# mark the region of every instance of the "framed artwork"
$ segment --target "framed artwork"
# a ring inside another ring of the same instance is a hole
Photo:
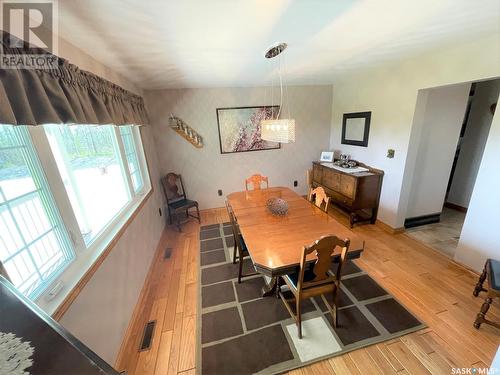
[[[342,136],[341,143],[344,144],[360,146],[367,147],[368,143],[370,124],[371,116],[371,112],[360,112],[356,113],[348,113],[343,115]]]
[[[279,106],[259,106],[257,107],[216,108],[219,134],[220,148],[222,154],[241,152],[277,149],[281,147],[280,143],[266,141],[261,139],[261,128],[260,124],[262,120],[278,116]]]
[[[320,158],[320,162],[333,162],[334,154],[334,152],[324,151],[321,154]]]

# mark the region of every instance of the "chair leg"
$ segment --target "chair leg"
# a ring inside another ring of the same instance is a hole
[[[488,295],[485,300],[481,308],[479,313],[478,313],[476,318],[474,324],[473,324],[476,329],[479,329],[481,324],[486,321],[486,320],[485,316],[489,309],[490,305],[492,302],[492,298]]]
[[[197,216],[199,224],[201,224],[201,218],[199,208],[197,204],[196,206]]]
[[[334,327],[337,328],[338,326],[338,317],[337,306],[335,303],[332,309],[333,309],[333,314],[332,318],[333,316]]]
[[[478,296],[481,291],[487,291],[483,288],[483,284],[487,276],[488,261],[486,263],[483,270],[481,275],[480,275],[478,283],[477,283],[473,292],[473,294],[476,298]]]
[[[242,283],[241,282],[243,267],[243,258],[240,253],[239,256],[239,268],[238,279],[238,283]]]
[[[277,277],[276,282],[276,287],[277,285],[275,296],[278,299],[280,299],[281,287],[282,285],[286,285],[285,284],[284,280],[280,277]]]
[[[236,264],[237,258],[237,251],[238,251],[237,247],[237,243],[238,239],[233,235],[233,239],[234,243],[233,248],[233,254],[232,263],[235,264]]]
[[[168,212],[168,224],[171,225],[172,223],[172,214],[168,205],[167,204]]]
[[[324,303],[327,307],[332,317],[333,325],[336,328],[338,324],[337,309],[336,293],[334,293],[333,306],[330,305],[330,304],[324,295],[325,294],[321,294],[321,297]]]
[[[232,263],[235,264],[236,264],[237,258],[237,252],[236,243],[233,248],[233,256]]]
[[[296,322],[298,331],[298,335],[299,339],[302,339],[302,335],[301,316],[301,300],[300,298],[296,298]]]

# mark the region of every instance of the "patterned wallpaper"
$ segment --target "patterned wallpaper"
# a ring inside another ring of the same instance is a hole
[[[290,107],[290,116],[296,119],[296,142],[292,144],[282,144],[282,149],[229,154],[220,154],[216,108],[225,107],[235,107],[272,104],[270,87],[248,88],[181,89],[145,91],[145,99],[152,122],[160,171],[162,175],[172,171],[182,174],[186,191],[191,198],[200,202],[200,208],[223,207],[225,195],[232,192],[244,190],[244,179],[254,173],[259,173],[269,176],[270,186],[287,186],[293,189],[293,181],[298,180],[298,187],[294,188],[300,194],[306,194],[306,170],[311,167],[311,161],[319,159],[320,152],[328,149],[329,145],[332,98],[332,86],[288,86],[288,100]],[[181,118],[204,138],[205,147],[196,149],[168,127],[168,118],[171,113]],[[280,102],[275,88],[274,104]],[[283,114],[289,114],[285,99]],[[222,198],[217,195],[218,188],[224,192]]]

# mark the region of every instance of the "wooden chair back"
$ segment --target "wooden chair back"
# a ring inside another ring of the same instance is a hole
[[[264,181],[267,189],[269,187],[268,182],[268,177],[259,174],[255,174],[245,180],[245,185],[247,192],[249,189],[249,184],[253,186],[253,190],[259,190],[261,189],[261,185]]]
[[[167,173],[161,180],[162,185],[165,197],[167,201],[167,204],[183,199],[186,199],[186,195],[182,180],[181,174],[171,173]]]
[[[302,288],[312,287],[315,285],[322,285],[326,282],[330,281],[339,285],[341,278],[341,274],[343,266],[347,258],[347,254],[350,244],[350,240],[348,239],[343,240],[334,235],[328,235],[322,237],[311,245],[304,247],[300,264],[299,279],[298,277],[297,288],[300,295]],[[304,280],[305,271],[307,266],[306,259],[307,255],[315,252],[316,260],[311,271],[315,274],[315,278],[306,282]],[[329,270],[332,262],[331,257],[337,247],[341,247],[341,252],[337,270],[335,275],[330,275]]]
[[[235,216],[233,211],[232,208],[226,200],[226,207],[228,212],[229,218],[233,232],[233,235],[235,243],[236,244],[238,234],[239,234],[238,228]]]
[[[308,196],[308,200],[313,203],[319,208],[326,212],[328,212],[328,208],[330,199],[326,194],[323,188],[323,187],[320,186],[315,188],[310,188]],[[323,205],[324,203],[324,207],[322,207]]]

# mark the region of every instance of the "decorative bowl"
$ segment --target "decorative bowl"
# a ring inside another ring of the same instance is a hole
[[[270,198],[266,203],[266,205],[268,209],[273,215],[282,216],[286,215],[288,211],[288,203],[284,199],[278,198]]]

